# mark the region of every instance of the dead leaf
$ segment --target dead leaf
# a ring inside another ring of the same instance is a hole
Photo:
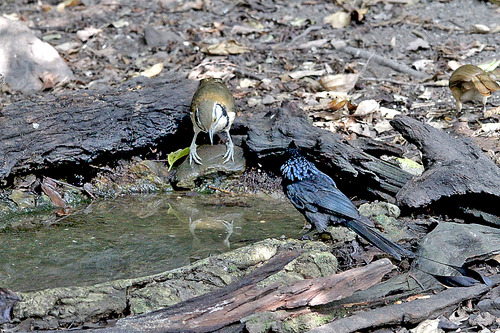
[[[476,24],[471,27],[470,33],[485,34],[487,34],[491,32],[491,29],[487,26],[483,24]]]
[[[236,25],[232,27],[231,31],[231,35],[236,34],[246,35],[263,31],[263,29],[262,28],[258,28],[248,25]]]
[[[352,116],[359,117],[365,117],[379,110],[379,104],[377,101],[373,100],[365,100],[361,102],[357,106],[356,110],[352,115]]]
[[[55,75],[54,73],[45,71],[46,72],[41,73],[39,77],[43,84],[42,87],[42,91],[48,90],[53,88],[55,86],[60,82],[60,80],[59,76]]]
[[[334,100],[329,103],[328,106],[332,111],[336,111],[342,108],[346,105],[347,101],[346,100],[338,101]]]
[[[296,49],[306,49],[317,48],[321,47],[327,43],[328,43],[329,40],[327,39],[319,39],[317,40],[313,40],[308,42],[302,43],[299,45],[295,46]]]
[[[201,49],[202,52],[212,55],[220,55],[241,54],[246,53],[251,51],[251,48],[234,40],[228,40],[215,44],[210,45]]]
[[[77,33],[76,34],[79,39],[84,42],[88,40],[91,37],[96,35],[101,32],[102,32],[102,29],[98,29],[91,27],[86,27],[85,29],[77,31]]]
[[[394,129],[393,128],[388,120],[384,120],[377,122],[374,127],[378,134]]]
[[[351,101],[347,101],[347,107],[350,112],[352,112],[356,110],[357,109],[358,105],[356,105],[349,102]]]
[[[454,60],[452,60],[447,63],[448,68],[449,68],[453,71],[454,71],[461,66],[463,66],[460,63]]]
[[[415,328],[410,330],[411,333],[436,333],[440,332],[438,328],[439,323],[441,319],[434,319],[432,320],[426,320],[422,322]]]
[[[256,80],[252,80],[247,78],[245,78],[241,80],[239,84],[239,87],[244,89],[245,88],[255,87],[256,86],[258,82]]]
[[[347,92],[351,91],[354,87],[359,77],[359,74],[338,74],[336,75],[327,75],[321,78],[319,82],[326,90],[333,91]]]
[[[500,106],[496,106],[498,107],[491,108],[487,110],[483,113],[483,115],[485,118],[489,118],[495,116],[499,116],[500,114]]]
[[[495,132],[500,131],[500,123],[483,123],[480,130],[483,132]]]
[[[118,29],[124,27],[129,26],[129,22],[123,19],[121,19],[112,23],[113,27],[117,28]]]
[[[163,63],[157,63],[146,70],[142,72],[140,72],[140,75],[150,78],[160,74],[163,69]]]
[[[412,66],[418,71],[422,71],[431,68],[431,67],[433,64],[433,60],[427,59],[421,59],[412,63]]]
[[[422,38],[418,38],[410,42],[406,48],[406,50],[411,51],[416,51],[419,49],[429,49],[430,47],[429,43],[423,39]]]
[[[304,77],[311,76],[320,76],[325,74],[327,72],[324,70],[303,70],[301,71],[297,71],[289,73],[288,72],[288,76],[294,80],[300,79]]]
[[[334,29],[338,29],[346,27],[350,24],[351,19],[351,15],[347,12],[339,11],[324,18],[324,24],[330,24]]]
[[[58,185],[49,178],[44,178],[41,187],[43,191],[50,199],[55,206],[59,208],[66,208],[67,206],[66,202],[64,201],[62,197],[56,189]]]
[[[360,123],[356,121],[350,119],[355,119],[351,117],[350,116],[346,123],[346,127],[349,131],[357,134],[363,136],[373,138],[375,137],[375,132],[371,130],[371,126],[365,123]]]
[[[204,0],[196,0],[192,1],[180,1],[178,5],[171,10],[170,12],[179,12],[188,11],[192,9],[197,10],[202,10],[204,5]]]
[[[77,6],[82,5],[82,2],[78,0],[65,0],[57,5],[56,9],[58,12],[62,12],[64,11],[66,7],[73,7]]]
[[[379,107],[381,108],[379,109],[383,117],[390,120],[391,119],[392,119],[396,116],[401,114],[401,112],[396,110],[383,107]]]
[[[428,88],[426,87],[424,90],[424,92],[422,94],[418,96],[418,98],[426,100],[430,100],[432,97],[432,91]]]
[[[489,259],[496,261],[498,263],[500,263],[500,254],[498,254],[493,256]]]

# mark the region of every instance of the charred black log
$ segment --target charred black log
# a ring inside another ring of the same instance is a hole
[[[398,192],[396,198],[401,205],[413,208],[421,208],[438,202],[442,206],[453,206],[455,210],[460,206],[464,209],[477,209],[487,212],[499,212],[494,202],[498,203],[500,199],[500,168],[483,152],[467,138],[453,137],[443,131],[409,117],[396,117],[391,123],[408,141],[415,144],[422,152],[425,171],[422,175],[411,180]]]
[[[258,119],[253,118],[248,120],[248,137],[246,143],[250,151],[262,157],[274,152],[286,149],[292,140],[300,147],[311,153],[311,158],[317,158],[317,162],[329,168],[333,173],[338,173],[339,177],[352,178],[359,177],[355,182],[362,184],[363,191],[367,188],[379,196],[393,196],[412,176],[395,165],[382,160],[364,152],[354,146],[338,134],[315,127],[310,123],[305,115],[295,103],[288,103],[274,112],[270,112],[264,116]]]
[[[175,146],[172,142],[180,142],[174,138],[181,128],[191,129],[189,125],[181,124],[183,120],[189,122],[189,104],[197,84],[177,75],[169,75],[158,78],[149,79],[142,76],[131,80],[116,90],[102,91],[87,90],[66,92],[60,95],[52,95],[36,100],[26,100],[6,106],[0,113],[0,122],[2,126],[0,133],[0,181],[13,175],[68,166],[73,168],[80,165],[84,166],[115,155],[130,156],[146,151],[151,147],[164,144]],[[186,134],[186,142],[180,146],[188,146],[190,137]]]

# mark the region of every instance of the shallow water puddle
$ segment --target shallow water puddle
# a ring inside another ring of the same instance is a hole
[[[74,285],[87,285],[116,279],[139,277],[177,268],[211,255],[228,251],[267,238],[291,237],[298,238],[303,234],[304,219],[287,201],[274,199],[270,197],[221,197],[206,195],[187,196],[177,193],[148,196],[134,196],[94,202],[88,207],[62,220],[59,224],[34,230],[0,233],[0,286],[17,291],[24,291]]]

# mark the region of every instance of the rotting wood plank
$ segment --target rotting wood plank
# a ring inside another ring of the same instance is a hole
[[[112,327],[91,331],[96,333],[141,332],[214,332],[232,324],[237,323],[243,318],[253,313],[281,309],[293,309],[308,306],[321,305],[350,295],[357,290],[365,289],[380,282],[382,278],[394,268],[389,259],[381,259],[366,266],[352,269],[341,273],[319,278],[302,280],[287,286],[272,285],[258,288],[257,283],[270,274],[264,274],[258,270],[246,277],[244,282],[237,282],[222,289],[158,311],[120,320]],[[274,258],[265,266],[268,273],[277,271],[268,267],[281,267],[298,255],[293,252],[287,252]]]

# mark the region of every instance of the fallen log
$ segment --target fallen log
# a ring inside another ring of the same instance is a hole
[[[388,199],[385,194],[393,195],[411,178],[410,174],[404,171],[397,166],[370,155],[355,147],[338,134],[315,127],[308,120],[306,116],[296,103],[286,103],[280,108],[258,119],[253,118],[248,120],[248,138],[245,142],[251,152],[262,158],[273,152],[285,150],[292,140],[301,148],[311,153],[311,158],[316,158],[321,165],[329,168],[332,172],[340,174],[340,177],[351,178],[359,177],[356,182],[363,183],[363,187],[373,192],[379,196],[383,196]]]
[[[104,92],[91,90],[66,92],[59,95],[50,95],[34,100],[27,100],[14,103],[5,107],[0,114],[0,120],[4,129],[0,134],[0,180],[11,179],[15,176],[36,172],[40,174],[59,177],[78,172],[86,175],[89,171],[88,165],[107,162],[149,152],[151,148],[168,145],[167,152],[190,145],[192,127],[188,116],[190,100],[197,84],[174,74],[151,79],[140,77],[131,80],[118,89]],[[245,135],[249,132],[248,146],[253,153],[280,147],[284,149],[292,138],[302,146],[320,151],[325,163],[335,170],[353,176],[361,175],[368,188],[378,196],[388,194],[389,200],[406,182],[411,176],[396,166],[374,157],[351,145],[338,135],[312,126],[296,104],[290,103],[277,110],[276,117],[270,116],[258,119],[251,117],[237,119],[234,132]]]
[[[487,212],[499,212],[494,202],[498,203],[500,199],[500,168],[483,152],[467,138],[453,137],[443,131],[406,116],[395,117],[391,122],[392,126],[397,130],[410,142],[416,145],[422,152],[425,170],[422,175],[413,179],[404,185],[397,194],[396,198],[399,204],[412,208],[421,208],[448,199],[454,210],[460,205],[469,208],[479,208]]]
[[[480,284],[469,287],[451,288],[425,299],[419,299],[409,302],[381,307],[344,318],[336,320],[330,323],[311,330],[307,333],[324,333],[329,332],[346,333],[355,332],[366,329],[373,329],[383,326],[416,324],[426,319],[434,318],[452,310],[460,303],[466,300],[478,299],[492,288],[500,283],[500,275],[490,277],[494,281],[491,286]]]
[[[59,95],[51,95],[35,100],[26,100],[14,103],[3,108],[0,113],[0,122],[2,126],[0,133],[0,181],[17,174],[30,173],[37,170],[58,169],[65,166],[72,167],[71,172],[75,172],[74,167],[80,166],[84,168],[90,164],[109,159],[143,153],[151,147],[168,143],[174,150],[178,145],[187,146],[191,138],[187,133],[182,140],[175,140],[175,136],[181,134],[181,129],[189,129],[189,104],[197,84],[178,75],[167,75],[162,77],[150,79],[143,77],[132,79],[116,90],[102,91],[89,90],[69,91]]]
[[[382,278],[394,268],[389,259],[381,259],[366,266],[349,270],[341,273],[319,278],[303,280],[287,286],[272,285],[264,287],[260,287],[256,284],[269,275],[261,271],[272,272],[277,270],[268,268],[278,266],[282,267],[297,255],[291,252],[279,256],[241,281],[236,282],[222,289],[158,311],[119,320],[114,327],[94,331],[102,333],[135,332],[214,332],[232,324],[237,323],[243,318],[253,313],[281,309],[293,309],[301,307],[321,305],[350,295],[356,291],[368,288],[380,282]]]

